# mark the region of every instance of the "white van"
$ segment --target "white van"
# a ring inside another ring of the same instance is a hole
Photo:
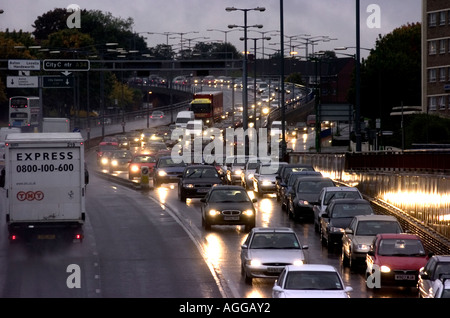
[[[179,112],[178,113],[175,122],[175,127],[178,128],[186,128],[187,123],[190,121],[194,120],[194,112],[192,111],[181,111]]]

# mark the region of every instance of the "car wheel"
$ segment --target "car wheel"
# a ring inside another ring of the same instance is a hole
[[[246,232],[250,232],[255,226],[255,223],[253,222],[245,225],[245,230]]]
[[[244,280],[246,284],[251,285],[252,285],[252,277],[248,275],[246,271],[245,270],[244,268]]]
[[[159,182],[155,179],[153,179],[153,187],[156,188],[160,186],[162,184]]]
[[[205,230],[210,230],[211,228],[211,224],[209,224],[207,220],[203,217],[202,218],[202,226],[203,226]]]
[[[179,189],[181,188],[179,186],[178,193],[178,197],[181,202],[186,202],[186,196],[183,190]]]

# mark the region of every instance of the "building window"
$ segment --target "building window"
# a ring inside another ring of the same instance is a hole
[[[429,78],[429,82],[431,83],[436,82],[436,69],[429,69],[429,75],[428,73]]]
[[[446,100],[445,96],[440,96],[438,102],[439,100],[439,108],[440,110],[444,110],[445,108],[446,103],[445,102],[445,98]]]
[[[431,41],[429,41],[429,55],[435,55],[436,53],[437,47],[436,49],[437,44],[435,40]]]
[[[444,68],[440,68],[439,70],[440,76],[440,80],[441,82],[445,82],[446,80],[446,69]]]
[[[429,100],[429,110],[431,111],[435,111],[436,109],[436,97],[430,97]]]
[[[437,18],[436,13],[429,13],[428,16],[428,23],[429,27],[433,27],[436,26],[436,20]]]
[[[446,13],[445,11],[441,11],[439,14],[440,19],[439,20],[439,25],[443,26],[444,25],[446,24]]]
[[[446,50],[445,45],[446,41],[445,39],[441,39],[440,41],[439,39],[439,47],[440,45],[439,50],[440,54],[445,54]]]

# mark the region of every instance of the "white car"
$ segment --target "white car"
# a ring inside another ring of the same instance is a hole
[[[307,244],[302,246],[296,234],[293,229],[286,227],[258,227],[252,229],[241,248],[241,271],[245,278],[246,283],[251,284],[253,278],[275,278],[281,273],[285,266],[290,265],[301,265],[306,263],[305,256],[303,250],[308,248]]]
[[[275,283],[272,290],[272,298],[349,298],[349,293],[354,289],[349,286],[345,286],[341,277],[337,270],[332,265],[310,264],[307,264],[299,266],[286,266]]]

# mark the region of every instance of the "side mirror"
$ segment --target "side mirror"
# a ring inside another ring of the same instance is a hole
[[[89,184],[89,174],[88,170],[85,169],[85,185]]]
[[[5,185],[5,169],[2,169],[0,173],[0,187],[2,187],[2,189]]]
[[[367,255],[371,256],[375,256],[375,254],[373,250],[369,250],[367,254]]]
[[[281,286],[277,285],[276,286],[276,281],[275,284],[273,288],[274,293],[275,292],[279,292],[277,293],[282,292],[282,290]]]
[[[244,244],[242,245],[241,246],[242,249],[246,249],[249,247],[245,244]]]
[[[200,202],[205,203],[206,202],[206,198],[202,198],[201,197]]]
[[[309,246],[307,245],[302,245],[302,249],[309,249]]]
[[[253,203],[256,203],[257,201],[256,197],[255,199],[254,197],[252,200]]]
[[[345,231],[346,234],[353,234],[353,230],[349,228],[346,228]]]

